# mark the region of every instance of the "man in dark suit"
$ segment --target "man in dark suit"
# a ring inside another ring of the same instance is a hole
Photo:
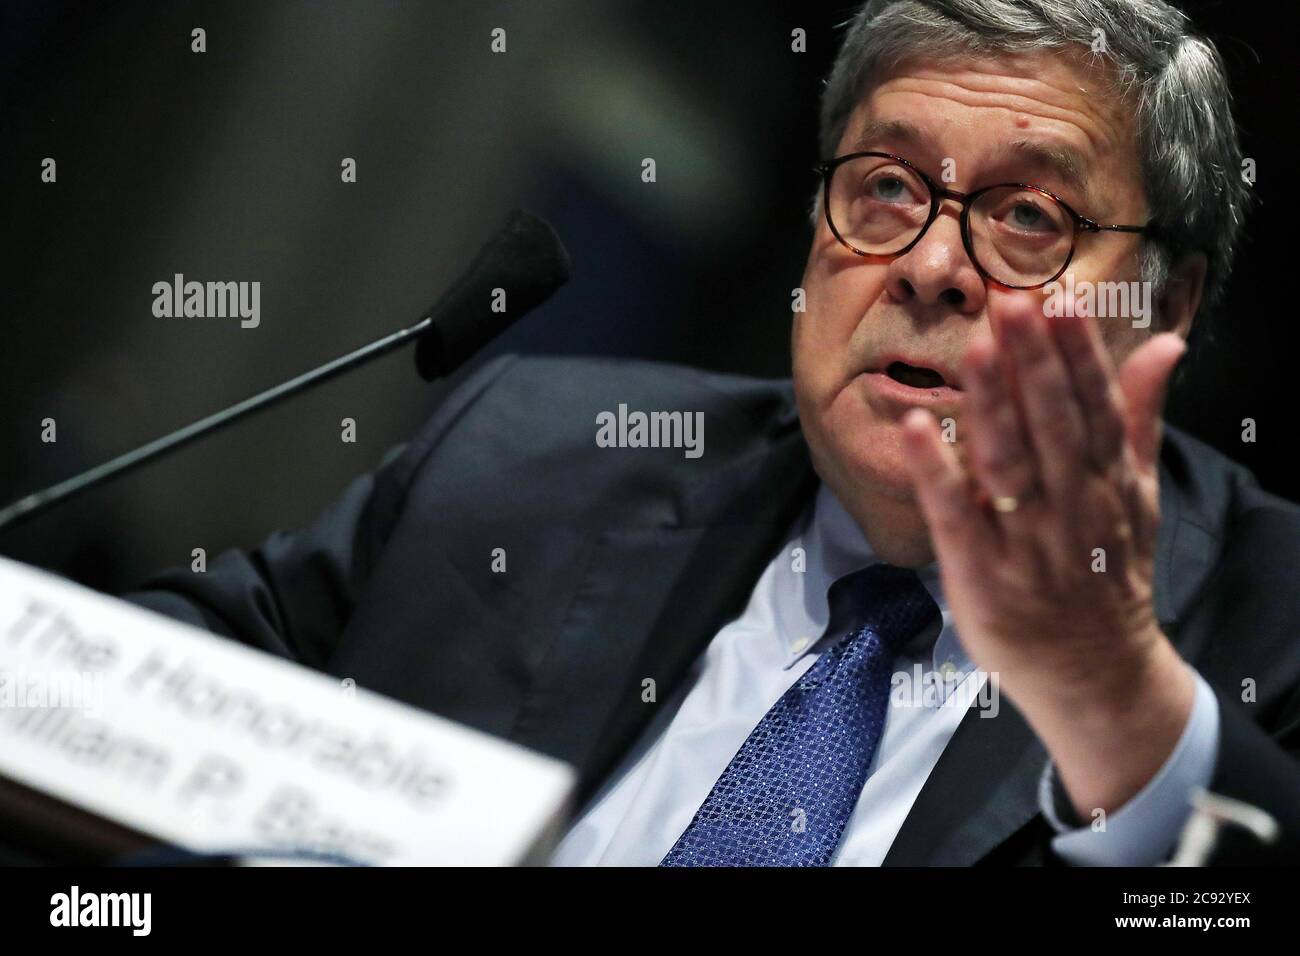
[[[874,0],[852,22],[823,102],[824,183],[793,323],[793,382],[753,381],[652,364],[505,357],[482,368],[458,389],[419,434],[310,527],[219,558],[205,574],[168,573],[134,601],[569,761],[579,770],[579,812],[555,859],[558,863],[793,864],[1156,863],[1168,857],[1198,787],[1263,808],[1280,826],[1272,845],[1236,833],[1222,840],[1215,862],[1295,860],[1300,851],[1299,509],[1260,491],[1243,469],[1158,420],[1166,384],[1201,305],[1219,298],[1246,201],[1218,56],[1163,2]]]

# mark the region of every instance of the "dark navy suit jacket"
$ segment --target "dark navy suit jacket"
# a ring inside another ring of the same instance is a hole
[[[507,356],[481,367],[456,389],[415,437],[358,480],[309,528],[271,535],[254,550],[226,552],[201,575],[182,568],[163,574],[129,599],[186,621],[565,760],[578,769],[580,802],[602,782],[654,713],[640,695],[644,678],[656,679],[659,700],[668,700],[686,670],[723,626],[742,611],[758,578],[817,485],[787,380],[746,379],[651,363]],[[1268,809],[1283,825],[1283,843],[1264,849],[1249,839],[1226,839],[1216,863],[1300,860],[1300,508],[1261,491],[1246,470],[1171,427],[1162,451],[1162,510],[1155,584],[1156,609],[1164,630],[1220,696],[1221,736],[1212,790]],[[945,750],[889,851],[885,864],[1052,864],[1049,827],[1039,812],[1036,788],[1047,754],[1014,707],[1004,705],[994,720],[967,715]],[[630,410],[704,412],[704,455],[688,460],[680,448],[603,448],[596,445],[597,415],[624,402]],[[506,573],[491,570],[496,548],[505,549]],[[1243,701],[1243,681],[1255,682],[1254,701]]]

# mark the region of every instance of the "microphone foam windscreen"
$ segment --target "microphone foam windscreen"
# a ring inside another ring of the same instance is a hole
[[[569,279],[571,263],[567,252],[549,223],[523,210],[515,208],[499,231],[486,243],[468,268],[430,310],[432,325],[416,345],[416,363],[419,374],[428,381],[450,373],[526,313],[539,305]]]

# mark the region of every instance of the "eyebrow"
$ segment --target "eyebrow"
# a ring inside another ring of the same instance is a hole
[[[897,141],[906,144],[917,143],[924,138],[918,127],[906,121],[895,119],[890,120],[868,119],[850,151],[865,151],[882,141]]]
[[[1085,162],[1079,152],[1071,147],[1058,144],[1051,144],[1021,139],[1012,142],[1006,147],[1006,151],[1019,154],[1033,164],[1047,168],[1054,172],[1065,182],[1076,189],[1087,197],[1091,198]]]
[[[1027,162],[1055,173],[1063,182],[1079,191],[1087,202],[1094,202],[1084,157],[1074,148],[1061,144],[1052,144],[1026,139],[1019,139],[1006,144],[1001,151],[1003,155],[1012,154]],[[885,141],[898,143],[903,146],[911,146],[924,142],[927,138],[920,128],[904,119],[868,119],[850,151],[867,151]]]

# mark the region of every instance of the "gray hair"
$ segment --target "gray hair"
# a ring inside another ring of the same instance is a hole
[[[1145,193],[1159,237],[1145,242],[1140,272],[1158,293],[1164,286],[1172,261],[1187,252],[1205,252],[1208,263],[1201,311],[1212,311],[1221,299],[1252,194],[1242,177],[1242,159],[1224,66],[1211,42],[1191,33],[1187,17],[1161,0],[868,0],[852,18],[826,83],[821,103],[819,140],[823,158],[833,156],[853,110],[878,76],[913,54],[950,59],[955,53],[980,55],[1072,47],[1091,49],[1100,29],[1105,49],[1092,52],[1111,64],[1121,95],[1132,97]],[[816,229],[821,197],[814,199],[812,220]]]

